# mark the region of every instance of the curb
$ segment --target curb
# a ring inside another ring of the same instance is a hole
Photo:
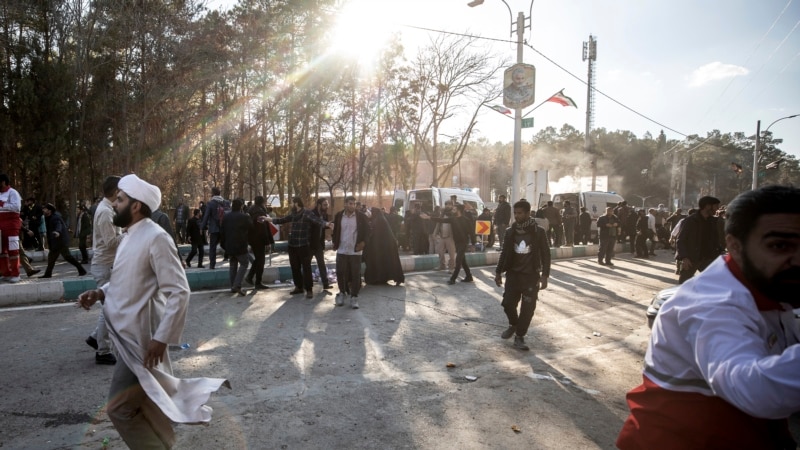
[[[49,281],[22,282],[14,284],[0,284],[0,307],[8,307],[39,303],[78,299],[78,295],[87,290],[96,288],[95,280],[88,276]],[[187,270],[186,275],[191,291],[197,291],[207,289],[228,288],[230,285],[228,268],[212,269]],[[404,273],[434,270],[440,265],[438,255],[407,255],[400,258]],[[598,246],[590,244],[585,246],[550,248],[552,260],[593,256],[598,254]],[[470,267],[476,267],[496,265],[501,252],[494,250],[484,252],[467,253],[466,258]],[[277,280],[291,279],[291,268],[287,265],[265,268],[262,279],[265,284],[272,285]],[[182,246],[179,249],[182,255],[189,253],[190,247]],[[616,243],[615,252],[620,253],[626,245]],[[286,249],[286,242],[276,244],[276,249]]]

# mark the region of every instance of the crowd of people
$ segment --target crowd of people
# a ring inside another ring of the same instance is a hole
[[[278,226],[285,226],[294,289],[289,294],[314,298],[312,261],[315,257],[323,290],[332,289],[334,276],[339,289],[333,304],[358,309],[362,281],[368,285],[406,282],[398,251],[406,245],[416,254],[439,254],[439,268],[453,270],[447,284],[454,284],[463,269],[462,283],[474,281],[464,253],[476,242],[474,220],[489,220],[501,250],[495,272],[495,285],[504,288],[501,304],[509,325],[498,337],[513,340],[514,349],[529,351],[525,338],[537,306],[539,290],[548,288],[552,246],[572,246],[590,239],[584,211],[566,203],[560,211],[550,202],[535,212],[525,199],[509,205],[502,196],[495,211],[478,212],[453,197],[442,208],[427,213],[416,203],[403,218],[396,211],[362,205],[352,196],[345,197],[343,209],[331,215],[329,199],[318,199],[311,209],[295,196],[290,209],[282,218],[273,213],[260,195],[250,204],[241,199],[225,200],[215,186],[210,202],[192,210],[180,202],[171,220],[161,211],[161,190],[134,175],[106,177],[102,196],[90,206],[77,206],[75,227],[70,228],[52,203],[39,206],[32,197],[24,202],[5,174],[0,174],[0,268],[5,282],[18,283],[20,265],[31,275],[24,258],[24,247],[50,250],[44,276],[49,278],[59,255],[84,275],[87,261],[98,288],[80,294],[78,305],[88,310],[97,302],[103,303],[96,325],[85,342],[95,350],[95,363],[116,366],[110,382],[108,416],[130,448],[169,447],[176,441],[172,424],[209,422],[208,396],[228,382],[220,378],[180,379],[172,375],[167,345],[179,343],[190,295],[186,271],[198,255],[197,268],[203,268],[205,243],[209,246],[208,268],[216,268],[218,245],[229,262],[230,293],[245,297],[245,282],[257,289],[268,289],[261,277]],[[664,207],[635,209],[622,201],[597,218],[598,264],[613,266],[615,245],[627,246],[635,258],[649,258],[659,248],[673,253],[680,287],[657,316],[644,361],[643,382],[626,395],[630,412],[616,443],[621,448],[795,448],[785,419],[800,406],[800,384],[794,375],[800,367],[800,331],[791,308],[800,307],[795,290],[800,280],[800,188],[770,186],[740,194],[727,208],[715,197],[705,196],[685,215],[680,208],[671,213]],[[324,255],[328,239],[336,255],[335,273],[326,266]],[[69,252],[70,238],[79,238],[80,262]],[[177,250],[178,242],[193,246],[185,261]],[[537,224],[536,215],[547,219],[547,230]]]

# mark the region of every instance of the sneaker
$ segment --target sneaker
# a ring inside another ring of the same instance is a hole
[[[358,298],[357,296],[351,296],[351,302],[350,302],[352,310],[353,309],[359,309]]]
[[[96,353],[96,357],[95,358],[96,364],[103,365],[115,365],[117,361],[114,355],[110,353],[101,355],[102,354]]]
[[[307,290],[309,291],[306,291],[305,297],[309,299],[313,298],[313,291],[311,290]]]
[[[513,336],[516,331],[516,327],[512,325],[510,325],[501,335],[502,340],[503,339],[508,339],[512,336]]]
[[[301,294],[305,292],[303,289],[299,288],[295,288],[290,292],[290,296],[291,295]]]
[[[524,337],[520,336],[515,336],[514,345],[513,343],[514,348],[524,351],[528,351],[529,347],[525,344]]]
[[[335,299],[335,305],[338,306],[343,306],[344,304],[344,300],[345,294],[340,292],[341,293],[336,294]]]
[[[97,350],[98,348],[98,343],[94,337],[90,336],[88,337],[87,337],[85,341],[87,345],[88,345],[94,349]]]
[[[7,281],[10,283],[17,283],[21,281],[20,277],[18,276],[14,277],[9,277]]]

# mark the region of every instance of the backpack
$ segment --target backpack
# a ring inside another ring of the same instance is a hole
[[[217,204],[217,209],[216,213],[220,228],[221,226],[222,228],[222,224],[225,212],[224,206],[220,203]]]

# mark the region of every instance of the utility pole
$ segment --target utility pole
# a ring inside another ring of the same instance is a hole
[[[753,166],[752,175],[752,188],[753,190],[757,189],[758,181],[758,165],[760,146],[760,120],[758,120],[757,125],[756,140],[754,152]]]
[[[590,162],[592,174],[591,189],[593,192],[596,188],[597,161],[595,148],[590,136],[593,127],[594,107],[594,102],[595,98],[594,93],[594,72],[596,57],[597,42],[591,34],[588,42],[583,41],[583,61],[588,61],[587,94],[586,119],[585,136],[585,152],[590,154]]]

